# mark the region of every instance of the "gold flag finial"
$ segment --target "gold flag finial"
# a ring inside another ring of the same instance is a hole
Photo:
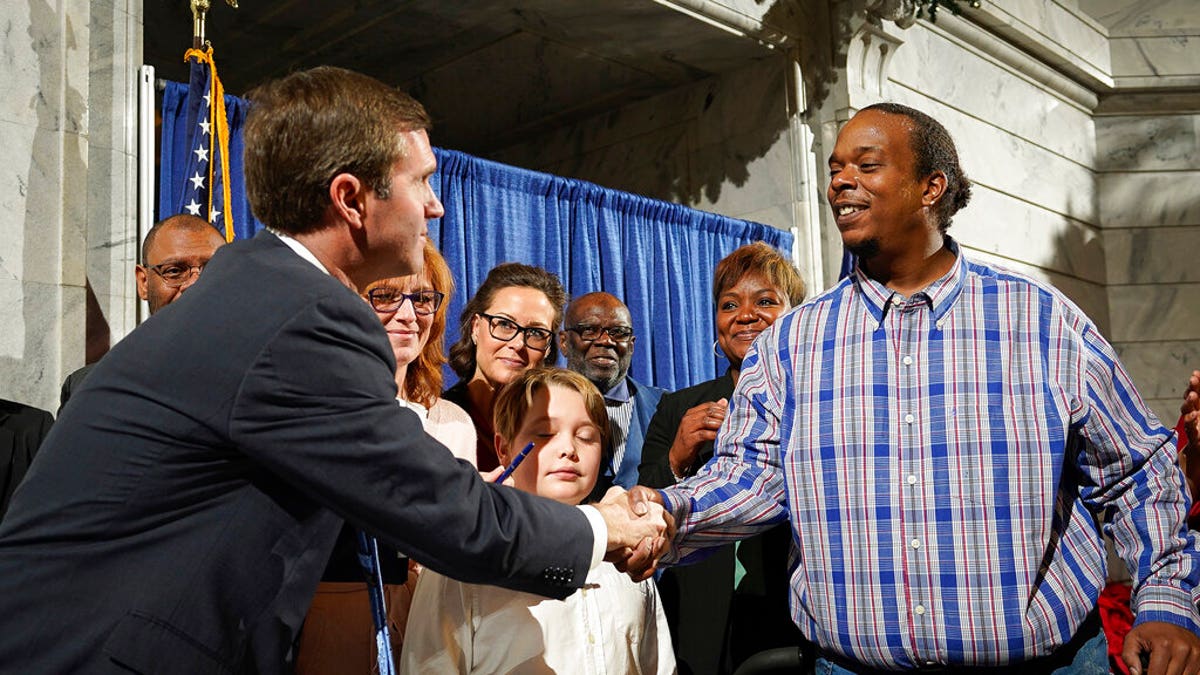
[[[206,16],[211,6],[211,0],[189,0],[194,21],[193,40],[193,48],[200,49],[204,47],[206,40]],[[234,9],[238,9],[238,0],[226,0],[227,4]]]

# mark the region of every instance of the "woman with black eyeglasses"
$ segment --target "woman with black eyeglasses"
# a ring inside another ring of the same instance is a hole
[[[425,431],[446,446],[455,456],[475,464],[476,447],[474,425],[464,409],[440,397],[444,357],[443,344],[449,295],[453,290],[453,279],[445,260],[431,243],[425,242],[423,271],[419,274],[376,281],[367,287],[362,297],[372,306],[386,331],[396,360],[397,401],[423,419]],[[369,672],[377,666],[370,602],[358,556],[355,529],[347,524],[341,532],[302,629],[295,670],[298,675],[341,672]],[[380,545],[380,560],[393,654],[399,656],[419,567],[393,550]]]
[[[450,349],[449,363],[461,380],[445,392],[442,398],[455,402],[467,411],[475,425],[477,440],[477,466],[481,472],[490,471],[499,465],[494,443],[493,400],[499,389],[526,370],[544,364],[553,365],[557,358],[555,335],[561,323],[567,294],[557,276],[543,268],[517,263],[503,263],[492,269],[483,283],[465,306],[460,317],[460,338]]]

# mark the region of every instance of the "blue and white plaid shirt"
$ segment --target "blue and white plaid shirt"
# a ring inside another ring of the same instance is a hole
[[[805,635],[826,651],[876,668],[1002,664],[1046,655],[1070,639],[1094,606],[1107,574],[1098,517],[1105,513],[1118,550],[1134,574],[1137,621],[1160,620],[1199,630],[1200,551],[1183,523],[1188,504],[1169,433],[1147,409],[1110,346],[1084,314],[1055,290],[1025,277],[965,260],[949,239],[957,260],[949,274],[906,299],[858,271],[834,288],[779,319],[751,348],[718,440],[716,454],[697,476],[663,492],[679,524],[676,556],[741,537],[790,518],[794,555],[790,564],[792,616]]]

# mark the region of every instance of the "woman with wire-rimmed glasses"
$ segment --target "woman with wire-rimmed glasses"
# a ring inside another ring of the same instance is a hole
[[[526,370],[544,364],[553,365],[557,358],[555,335],[561,323],[567,294],[557,276],[543,268],[517,263],[503,263],[492,269],[483,283],[465,306],[460,317],[460,338],[450,349],[449,363],[461,379],[442,396],[460,405],[469,413],[475,426],[477,438],[477,466],[483,473],[499,466],[494,445],[493,401],[500,388]]]
[[[445,260],[430,242],[424,247],[424,270],[419,274],[376,281],[367,287],[362,295],[375,311],[385,329],[395,357],[398,403],[416,413],[423,420],[425,431],[449,448],[451,453],[474,464],[476,449],[474,425],[464,409],[440,397],[447,307],[454,282]],[[348,525],[342,529],[302,630],[296,668],[298,675],[337,672],[370,672],[376,663],[370,602],[358,555],[355,529]],[[399,655],[419,566],[381,544],[379,557],[393,655]]]

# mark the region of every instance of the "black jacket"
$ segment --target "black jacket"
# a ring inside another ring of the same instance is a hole
[[[41,443],[50,430],[53,420],[51,413],[23,404],[0,399],[0,520],[2,520],[16,487],[21,483]]]

